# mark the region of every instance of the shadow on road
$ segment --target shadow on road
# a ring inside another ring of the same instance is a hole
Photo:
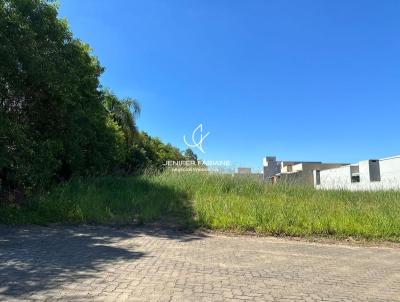
[[[66,227],[14,227],[0,226],[0,297],[21,298],[29,296],[30,294],[65,286],[72,282],[76,283],[80,279],[95,278],[95,273],[103,270],[104,265],[118,261],[126,261],[126,263],[135,263],[138,259],[150,256],[136,250],[141,249],[131,244],[118,244],[129,238],[145,235],[161,237],[170,240],[188,241],[202,239],[201,235],[189,234],[159,227],[123,228],[100,227],[92,226]]]

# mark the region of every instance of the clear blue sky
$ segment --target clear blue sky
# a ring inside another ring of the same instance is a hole
[[[400,154],[400,1],[348,1],[342,1],[192,0],[95,1],[61,0],[60,16],[66,17],[75,36],[88,43],[106,70],[102,78],[102,84],[110,88],[120,97],[130,96],[138,99],[142,106],[142,114],[138,121],[139,128],[184,150],[183,135],[191,136],[191,132],[199,123],[203,123],[203,131],[211,133],[204,142],[205,156],[199,153],[204,160],[230,160],[236,164],[261,169],[262,157],[272,154],[287,160],[312,160],[348,162]]]

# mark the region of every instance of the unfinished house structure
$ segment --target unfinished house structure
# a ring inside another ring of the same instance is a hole
[[[318,189],[334,189],[357,190],[379,190],[400,189],[400,155],[387,158],[361,161],[355,164],[348,165],[326,170],[315,169],[313,173],[314,181],[314,186]]]
[[[283,182],[307,185],[311,186],[315,186],[315,179],[317,176],[313,171],[324,171],[324,170],[336,168],[344,166],[349,164],[343,163],[327,163],[317,162],[295,161],[277,161],[275,156],[268,156],[263,159],[263,179],[275,183],[279,182]]]

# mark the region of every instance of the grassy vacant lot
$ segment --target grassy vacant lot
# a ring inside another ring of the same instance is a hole
[[[172,221],[187,227],[201,227],[224,230],[247,231],[270,234],[301,236],[333,236],[339,238],[352,237],[356,238],[400,241],[400,191],[369,192],[319,191],[310,188],[295,186],[275,186],[267,185],[257,180],[246,178],[234,178],[230,176],[193,173],[173,173],[167,172],[160,175],[149,175],[137,177],[110,177],[75,180],[57,187],[46,195],[35,197],[29,205],[23,207],[0,205],[0,223],[13,224],[35,223],[42,224],[57,222],[66,223],[139,223],[162,219]]]

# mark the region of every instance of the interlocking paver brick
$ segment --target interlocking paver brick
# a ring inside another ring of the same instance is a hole
[[[323,244],[295,241],[285,239],[237,236],[189,234],[177,231],[152,227],[118,229],[109,227],[82,226],[78,227],[4,227],[0,228],[0,301],[105,301],[258,301],[339,301],[400,301],[400,249],[396,248]]]

